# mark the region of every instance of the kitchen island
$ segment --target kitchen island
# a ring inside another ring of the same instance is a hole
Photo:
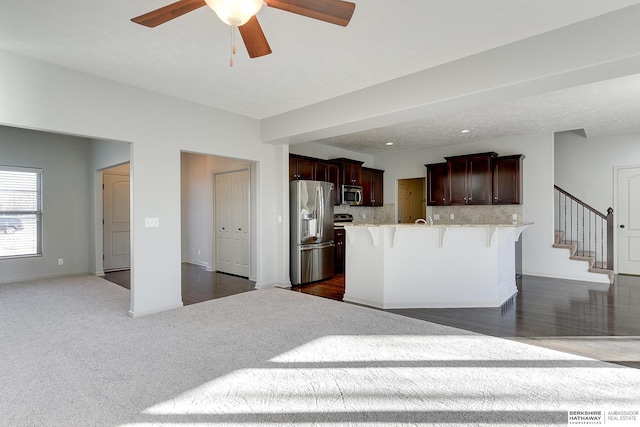
[[[519,223],[515,224],[469,224],[451,225],[399,224],[383,225],[355,224],[345,225],[346,239],[345,293],[343,300],[385,309],[409,308],[499,307],[517,293],[515,265],[515,244],[522,232],[530,224]]]

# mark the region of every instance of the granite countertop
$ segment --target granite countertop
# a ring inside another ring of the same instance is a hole
[[[534,224],[531,222],[516,222],[512,223],[488,223],[482,224],[478,223],[452,224],[434,223],[433,225],[427,224],[404,223],[390,224],[362,224],[346,223],[344,227],[410,227],[425,228],[434,227],[438,228],[461,227],[515,227],[528,226]]]

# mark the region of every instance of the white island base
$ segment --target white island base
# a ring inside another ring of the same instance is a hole
[[[394,225],[345,225],[346,237],[345,301],[386,309],[409,308],[499,307],[517,293],[515,265],[515,243],[527,224],[507,225],[431,225],[398,224]]]

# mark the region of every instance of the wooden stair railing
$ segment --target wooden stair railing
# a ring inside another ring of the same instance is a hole
[[[556,244],[574,248],[572,256],[576,258],[592,259],[591,267],[596,270],[606,270],[613,271],[613,209],[609,207],[606,214],[600,212],[556,185],[553,186],[556,191],[555,197]]]

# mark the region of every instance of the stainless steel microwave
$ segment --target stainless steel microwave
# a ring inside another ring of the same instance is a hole
[[[341,203],[343,205],[363,205],[363,189],[361,186],[347,185],[342,185],[342,189],[341,194],[342,194]]]

